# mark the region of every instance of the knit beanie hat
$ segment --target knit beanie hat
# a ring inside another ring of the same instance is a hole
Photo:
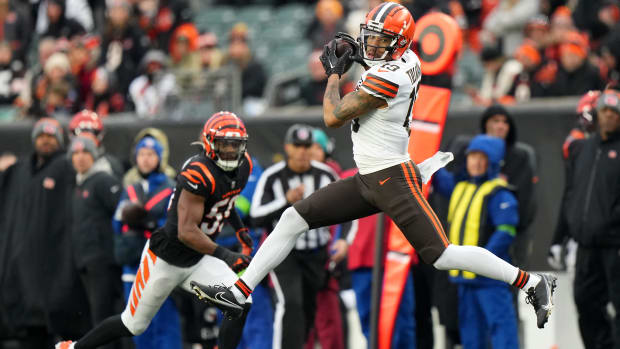
[[[158,140],[153,137],[149,136],[147,136],[143,138],[136,144],[135,151],[135,152],[136,157],[138,153],[141,148],[149,148],[155,151],[157,154],[161,162],[163,152],[163,148],[161,144]]]
[[[50,118],[42,118],[37,122],[36,122],[33,128],[31,135],[32,142],[34,143],[37,138],[42,134],[46,134],[54,136],[57,140],[60,146],[63,147],[64,143],[63,131],[62,127],[58,121],[54,119]]]
[[[97,141],[95,136],[89,133],[81,133],[81,134],[73,138],[70,147],[68,155],[71,156],[78,151],[84,151],[88,152],[92,155],[94,159],[98,158],[100,154],[97,145]]]

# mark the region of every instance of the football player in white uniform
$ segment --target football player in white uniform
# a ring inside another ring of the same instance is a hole
[[[412,109],[416,99],[421,78],[420,60],[410,48],[413,39],[415,23],[412,16],[404,6],[386,1],[373,9],[367,15],[357,42],[350,37],[340,36],[352,44],[342,55],[337,55],[337,41],[333,40],[325,46],[321,60],[328,76],[328,81],[323,102],[324,122],[329,127],[340,127],[351,121],[354,159],[360,172],[356,175],[330,184],[284,211],[277,225],[263,244],[241,278],[233,285],[202,285],[193,281],[194,290],[200,298],[212,303],[231,315],[242,312],[244,302],[258,282],[284,259],[293,247],[298,236],[309,229],[353,220],[382,211],[390,216],[425,262],[443,270],[456,269],[468,271],[505,282],[524,290],[537,315],[538,326],[542,328],[546,322],[553,306],[552,298],[556,280],[552,275],[531,274],[513,266],[484,249],[476,246],[460,246],[450,244],[438,219],[422,194],[421,177],[428,178],[432,173],[420,173],[418,166],[411,161],[408,153],[409,131]],[[357,89],[341,98],[339,94],[339,80],[353,60],[361,63],[366,70],[359,81]]]

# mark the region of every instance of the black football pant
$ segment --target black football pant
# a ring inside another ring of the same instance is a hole
[[[620,310],[620,248],[587,248],[580,245],[577,252],[576,269],[574,284],[574,297],[578,313],[578,321],[582,339],[586,349],[620,349]],[[611,320],[606,307],[610,301],[613,305],[617,315]]]
[[[93,326],[96,326],[104,320],[120,311],[119,307],[122,287],[120,268],[111,265],[100,263],[92,263],[79,270],[81,280],[87,295]],[[111,349],[119,347],[120,343],[119,341],[101,348]]]
[[[326,263],[328,259],[327,247],[323,247],[317,250],[309,251],[293,250],[270,274],[274,289],[275,298],[274,327],[273,347],[285,349],[303,349],[310,330],[314,324],[317,293],[325,286],[326,270]]]

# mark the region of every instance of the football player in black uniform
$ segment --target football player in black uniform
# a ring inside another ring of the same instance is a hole
[[[204,151],[192,157],[185,162],[177,178],[177,184],[169,205],[169,215],[165,225],[154,232],[150,240],[146,243],[142,254],[140,267],[131,291],[131,296],[124,311],[119,315],[108,318],[76,342],[64,341],[56,344],[56,348],[67,349],[95,348],[121,337],[138,335],[144,332],[161,305],[177,285],[191,292],[190,280],[200,280],[209,284],[221,280],[232,283],[237,279],[237,273],[249,265],[252,240],[234,208],[234,201],[246,184],[252,169],[252,163],[246,149],[248,135],[243,122],[232,112],[220,112],[215,114],[205,123],[201,138]],[[241,337],[241,333],[249,307],[246,307],[241,317],[234,319],[225,318],[220,330],[220,348],[235,348]],[[227,220],[234,228],[246,254],[234,252],[216,244],[214,240],[224,224]]]

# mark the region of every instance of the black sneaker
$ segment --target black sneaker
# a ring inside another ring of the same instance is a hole
[[[533,305],[537,318],[537,324],[538,328],[544,328],[545,323],[547,322],[553,307],[553,294],[556,287],[556,277],[548,274],[538,274],[542,280],[534,287],[530,287],[527,291],[526,303]]]
[[[193,290],[200,300],[202,300],[217,307],[229,318],[234,319],[238,318],[243,314],[244,308],[243,304],[240,304],[236,299],[230,288],[222,284],[220,285],[203,285],[194,281],[190,281],[190,284]]]

